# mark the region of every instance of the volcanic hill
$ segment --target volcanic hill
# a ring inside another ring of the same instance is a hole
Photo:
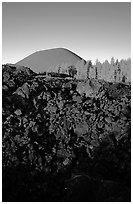
[[[46,50],[38,51],[32,54],[16,63],[16,65],[19,65],[31,68],[33,71],[38,72],[52,71],[57,72],[59,66],[63,66],[76,65],[78,61],[81,61],[82,59],[82,58],[69,50],[68,50],[64,48],[53,48],[55,49],[50,49]]]

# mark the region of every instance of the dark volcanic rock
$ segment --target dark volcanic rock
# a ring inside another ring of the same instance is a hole
[[[16,201],[20,202],[27,201],[82,201],[130,201],[131,165],[131,108],[130,85],[118,84],[110,84],[93,80],[82,82],[76,80],[41,77],[35,78],[33,73],[31,73],[29,69],[25,68],[19,69],[15,67],[5,65],[3,69],[3,111],[2,109],[3,135],[2,141],[3,149],[3,201]],[[79,180],[72,179],[72,175],[74,175],[77,171],[80,175],[86,174],[87,180],[83,177],[77,177]],[[86,84],[84,90],[82,90],[82,83]],[[71,190],[66,187],[67,180],[69,186]],[[116,96],[114,90],[118,90]],[[18,74],[22,74],[20,78]]]
[[[24,85],[22,84],[28,80],[26,79],[28,79],[35,75],[35,73],[29,68],[21,66],[9,65],[3,65],[2,69],[3,85],[7,85],[5,86],[9,87],[10,92],[8,93],[12,92],[11,93],[16,90],[19,86]]]

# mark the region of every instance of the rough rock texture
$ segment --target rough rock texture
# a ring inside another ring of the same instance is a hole
[[[116,84],[93,80],[86,81],[41,77],[35,78],[33,72],[22,72],[15,67],[5,65],[3,69],[3,111],[2,109],[3,135],[2,141],[3,147],[3,201],[32,201],[96,201],[96,194],[98,201],[130,201],[130,197],[131,163],[130,159],[131,155],[131,146],[130,144],[131,136],[130,132],[131,128],[131,93],[130,86],[125,84]],[[75,184],[73,178],[77,175],[86,175],[88,179],[84,186],[84,180],[83,176],[77,177],[79,185]],[[82,83],[86,84],[84,90],[82,90]],[[92,196],[88,198],[88,192],[91,192]],[[83,187],[82,194],[78,197],[82,187]]]
[[[98,92],[100,88],[101,86],[102,88],[102,82],[99,81],[94,79],[90,79],[92,80],[83,80],[79,82],[78,82],[77,86],[77,90],[76,88],[77,92],[81,95],[84,95],[84,93],[86,97],[95,97],[96,93],[98,93]]]

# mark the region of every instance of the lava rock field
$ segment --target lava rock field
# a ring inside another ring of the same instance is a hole
[[[131,96],[131,85],[122,83],[109,83],[102,80],[90,79],[92,80],[79,80],[71,78],[51,77],[38,76],[28,68],[7,65],[3,65],[2,100],[2,196],[2,200],[8,202],[19,202],[72,201],[78,202],[79,201],[123,202],[121,201],[130,202],[131,198]]]

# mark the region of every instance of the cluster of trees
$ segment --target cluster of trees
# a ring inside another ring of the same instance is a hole
[[[84,79],[88,78],[102,79],[109,82],[131,82],[131,58],[125,59],[127,60],[121,59],[120,62],[117,58],[116,60],[112,57],[110,62],[107,60],[106,60],[102,63],[97,59],[95,63],[93,65],[90,59],[89,61],[82,60],[78,61],[76,65],[66,65],[68,64],[57,65],[55,72],[58,73],[59,77],[62,74],[68,75],[72,77],[76,77],[78,79]],[[46,75],[46,71],[45,73],[40,73],[38,74]]]
[[[89,78],[102,79],[106,81],[113,82],[131,82],[131,59],[129,58],[126,60],[123,59],[119,61],[118,58],[116,61],[112,56],[110,63],[106,59],[102,64],[100,61],[96,60],[95,64],[93,65],[91,61],[89,60],[86,62],[83,60],[79,62],[74,66],[69,66],[67,71],[70,75],[74,77],[75,76],[78,78]]]
[[[112,56],[111,62],[109,64],[108,60],[105,60],[105,62],[101,63],[97,60],[94,66],[95,72],[95,76],[101,79],[103,79],[107,81],[120,82],[131,82],[131,60],[129,57],[127,60],[121,59],[123,60],[118,61],[118,58],[115,62],[115,60]]]

